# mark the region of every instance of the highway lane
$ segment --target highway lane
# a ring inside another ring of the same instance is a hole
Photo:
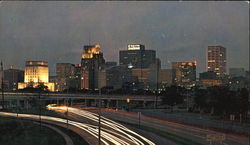
[[[129,134],[131,133],[126,133],[120,134],[119,132],[115,132],[110,130],[104,129],[102,129],[101,134],[101,140],[102,144],[109,145],[109,144],[122,145],[128,145],[132,144],[139,145],[149,144],[150,145],[154,145],[154,143],[139,135],[135,136]],[[88,124],[80,122],[73,121],[69,120],[68,123],[68,124],[76,127],[88,133],[94,137],[94,138],[98,139],[98,126]],[[67,120],[65,119],[55,117],[45,116],[41,116],[42,120],[45,121],[52,121],[60,123],[67,123]],[[26,119],[29,119],[39,121],[39,115],[25,114],[18,114],[18,117]],[[1,117],[2,116],[11,117],[15,117],[17,116],[16,113],[0,112]],[[143,143],[145,142],[137,138],[137,136],[139,136],[145,140],[149,141],[147,142],[149,143]],[[111,121],[108,125],[112,125]],[[128,130],[127,130],[129,132],[133,132]]]
[[[148,139],[144,137],[122,125],[112,120],[102,116],[101,118],[101,122],[102,126],[104,126],[108,128],[109,129],[106,129],[104,128],[105,131],[111,133],[109,134],[114,134],[123,140],[130,140],[131,142],[139,145],[144,144],[154,145],[154,143]],[[76,114],[86,118],[93,121],[94,122],[98,123],[98,114],[83,110],[75,108],[63,106],[48,106],[48,109],[53,110],[60,110],[67,111],[68,109],[68,112]],[[113,130],[115,131],[112,131]]]
[[[207,142],[205,137],[209,134],[215,134],[222,135],[223,133],[216,131],[209,130],[204,128],[200,128],[192,126],[179,123],[171,122],[164,119],[155,118],[143,115],[141,115],[141,125],[148,126],[155,128],[160,130],[167,131],[176,135],[191,139],[199,143],[204,144],[209,144],[208,140]],[[118,120],[136,124],[138,124],[138,115],[135,113],[123,111],[119,110],[120,111],[116,111],[109,109],[103,109],[102,111],[102,115],[107,117],[110,118],[115,118]],[[240,136],[236,134],[225,134],[226,138],[223,142],[224,145],[247,145],[248,143],[248,138],[245,136]]]

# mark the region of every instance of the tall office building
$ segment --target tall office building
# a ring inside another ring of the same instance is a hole
[[[124,87],[132,87],[133,89],[133,85],[137,82],[136,78],[132,76],[132,69],[130,69],[125,66],[116,66],[106,69],[106,86],[111,87],[114,89],[118,89]]]
[[[89,89],[93,90],[95,89],[99,89],[98,86],[99,86],[98,84],[99,74],[102,68],[105,64],[105,61],[103,57],[103,54],[100,49],[100,45],[88,45],[84,46],[82,55],[81,64],[82,71],[81,80],[81,89]]]
[[[225,48],[221,46],[208,46],[207,51],[207,62],[206,60],[207,66],[206,64],[207,68],[207,71],[211,71],[215,72],[218,77],[223,77],[226,73],[226,48]]]
[[[48,87],[48,90],[53,91],[54,91],[54,83],[50,83],[49,80],[49,74],[48,63],[44,61],[27,61],[26,63],[24,75],[24,82],[22,83],[18,83],[18,89],[23,89],[27,87],[36,87],[41,83]]]
[[[171,85],[173,80],[172,79],[172,69],[161,69],[159,72],[159,78],[158,82],[159,82],[161,86],[170,86]]]
[[[156,58],[156,54],[155,50],[145,50],[145,46],[140,44],[129,44],[127,50],[123,50],[119,52],[119,63],[120,65],[124,65],[128,66],[132,68],[147,68],[153,63],[155,63]]]
[[[59,91],[64,91],[65,89],[74,88],[75,88],[74,79],[75,81],[75,68],[74,64],[66,63],[57,63],[56,66],[56,72],[57,76],[56,83],[56,90]]]
[[[186,83],[190,83],[196,81],[196,62],[172,62],[172,70],[173,82],[179,84]]]
[[[18,88],[18,82],[23,82],[24,80],[24,71],[22,70],[15,69],[11,66],[9,69],[5,70],[4,71],[4,78],[5,86],[5,90],[11,90],[9,91],[17,90]]]

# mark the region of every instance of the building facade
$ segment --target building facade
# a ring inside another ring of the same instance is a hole
[[[178,84],[176,85],[188,84],[192,83],[196,81],[196,62],[172,62],[172,73],[173,83]]]
[[[132,76],[132,69],[128,68],[125,66],[113,66],[115,67],[108,68],[106,71],[106,86],[115,89],[119,89],[123,87],[133,88],[133,83],[134,85],[137,81],[137,78]]]
[[[18,83],[18,89],[23,89],[29,87],[36,87],[41,83],[48,87],[49,92],[50,91],[54,91],[54,83],[50,83],[49,80],[49,74],[48,63],[44,61],[27,61],[25,66],[24,77],[24,82],[22,83]]]
[[[207,51],[207,59],[206,63],[207,71],[211,71],[215,72],[218,77],[224,77],[222,76],[226,75],[226,48],[225,48],[221,46],[208,46]]]
[[[57,63],[56,66],[56,74],[57,78],[56,83],[56,91],[63,91],[70,88],[74,88],[76,87],[75,84],[76,86],[75,79],[76,79],[75,76],[75,66],[74,64],[66,63]]]
[[[121,50],[119,53],[119,63],[120,65],[124,65],[129,66],[133,68],[147,68],[153,63],[155,63],[156,58],[156,54],[155,50],[145,50],[145,46],[140,44],[132,44],[128,45],[128,50]]]
[[[244,68],[229,68],[229,75],[231,78],[236,77],[246,77],[247,72],[246,72]]]
[[[103,54],[100,49],[100,45],[88,45],[84,46],[82,55],[81,64],[81,89],[87,89],[94,90],[99,89],[98,86],[98,81],[99,77],[98,77],[101,70],[104,66],[105,65],[105,61],[103,55]]]
[[[173,82],[172,75],[172,69],[161,69],[159,73],[159,82],[160,86],[164,88],[168,86],[172,85],[172,80]]]
[[[4,77],[5,87],[4,85],[5,90],[12,91],[14,91],[18,89],[18,82],[23,82],[24,80],[24,71],[22,70],[15,69],[12,67],[8,68],[10,69],[4,70]]]

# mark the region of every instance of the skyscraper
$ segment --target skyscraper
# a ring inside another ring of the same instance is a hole
[[[133,68],[147,68],[153,63],[155,63],[156,58],[156,54],[155,50],[145,50],[145,46],[140,44],[129,44],[127,50],[121,50],[119,53],[119,64],[122,65],[126,65]]]
[[[99,89],[98,84],[99,74],[102,68],[105,63],[105,61],[103,57],[103,54],[100,49],[100,45],[87,45],[85,46],[84,46],[82,55],[81,64],[82,71],[81,80],[81,89],[92,89],[90,90]]]
[[[225,48],[221,46],[208,46],[207,51],[207,59],[206,63],[207,71],[211,71],[215,72],[218,77],[223,77],[226,73],[226,48]]]
[[[64,91],[65,89],[69,89],[70,87],[75,88],[71,82],[73,82],[75,74],[75,68],[74,64],[66,63],[57,63],[56,66],[57,81],[56,86],[56,90],[59,91]]]

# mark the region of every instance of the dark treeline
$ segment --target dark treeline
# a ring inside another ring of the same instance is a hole
[[[189,111],[196,112],[218,116],[225,118],[229,118],[230,115],[234,115],[236,119],[239,118],[246,120],[247,118],[248,109],[250,104],[249,99],[249,93],[247,89],[245,88],[240,89],[236,91],[231,91],[228,87],[222,86],[216,86],[210,87],[206,89],[202,89],[197,87],[195,87],[190,90],[185,89],[185,88],[173,86],[171,86],[165,89],[167,90],[161,93],[163,104],[171,106],[172,109],[174,106],[183,104],[186,97],[190,95],[193,101],[193,105],[189,107]]]

